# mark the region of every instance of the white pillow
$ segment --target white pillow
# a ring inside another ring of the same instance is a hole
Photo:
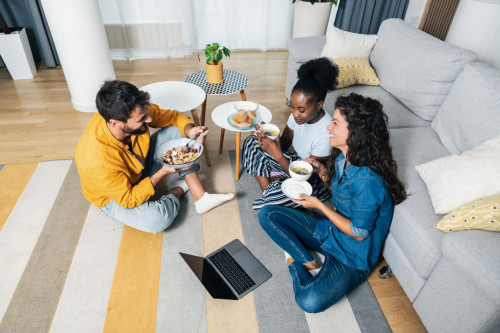
[[[334,25],[329,25],[326,35],[326,43],[322,51],[321,56],[333,59],[337,59],[347,57],[368,57],[377,39],[377,35],[368,35],[360,34],[344,31],[335,27]]]
[[[454,154],[449,156],[437,159],[415,167],[426,184],[435,212],[439,214],[445,214],[477,199],[495,194],[500,192],[500,136],[493,138],[474,148],[463,152],[459,155]]]

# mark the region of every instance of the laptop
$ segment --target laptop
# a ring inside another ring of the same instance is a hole
[[[237,239],[236,239],[218,249],[210,254],[205,258],[183,253],[179,253],[212,297],[218,299],[227,299],[236,300],[243,297],[269,279],[272,275],[260,261],[254,257],[252,253]]]

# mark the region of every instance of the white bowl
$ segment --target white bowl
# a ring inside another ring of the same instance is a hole
[[[234,104],[234,108],[237,110],[244,109],[242,110],[249,111],[254,111],[256,110],[258,106],[256,103],[249,101],[242,101]]]
[[[164,164],[176,169],[179,169],[187,167],[197,162],[202,155],[204,150],[204,146],[195,141],[191,140],[187,138],[180,138],[165,142],[159,145],[156,152],[156,156],[158,160]],[[190,140],[189,147],[194,148],[200,148],[200,154],[197,159],[191,161],[186,163],[180,164],[168,164],[163,161],[164,153],[170,150],[179,146],[185,146]]]
[[[279,127],[273,124],[263,124],[261,125],[259,130],[268,137],[273,140],[274,140],[279,136],[280,132],[280,131]],[[265,132],[269,132],[270,131],[276,132],[276,135],[271,135]]]
[[[305,181],[309,179],[311,177],[313,169],[312,165],[304,161],[295,161],[289,164],[289,173],[292,178],[297,181]],[[307,173],[308,174],[297,173],[297,169],[305,169]]]

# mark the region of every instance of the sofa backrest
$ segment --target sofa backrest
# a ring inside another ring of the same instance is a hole
[[[370,55],[370,61],[381,82],[381,86],[399,100],[409,109],[421,118],[430,121],[434,118],[457,76],[462,70],[465,64],[475,61],[476,56],[474,52],[457,47],[442,41],[426,33],[411,26],[399,19],[388,19],[383,22],[378,33],[378,38]]]
[[[462,152],[473,148],[488,140],[500,135],[500,70],[494,69],[484,63],[476,62],[466,65],[456,80],[433,121],[430,125],[438,134],[444,146],[452,153],[458,154]]]

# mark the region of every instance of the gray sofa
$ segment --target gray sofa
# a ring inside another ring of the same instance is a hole
[[[471,149],[485,141],[500,135],[500,72],[482,63],[477,62],[475,53],[441,41],[397,19],[389,19],[383,22],[369,59],[381,82],[380,86],[351,86],[328,93],[325,103],[325,111],[333,113],[335,97],[353,92],[380,100],[388,117],[394,156],[398,164],[399,175],[410,195],[406,201],[396,207],[390,231],[382,253],[429,332],[500,332],[500,233],[480,230],[445,233],[432,227],[444,216],[435,213],[426,185],[417,172],[415,166],[441,157]],[[304,61],[319,57],[326,41],[325,36],[296,38],[289,41],[289,58],[286,89],[288,98],[296,79],[296,70]]]

